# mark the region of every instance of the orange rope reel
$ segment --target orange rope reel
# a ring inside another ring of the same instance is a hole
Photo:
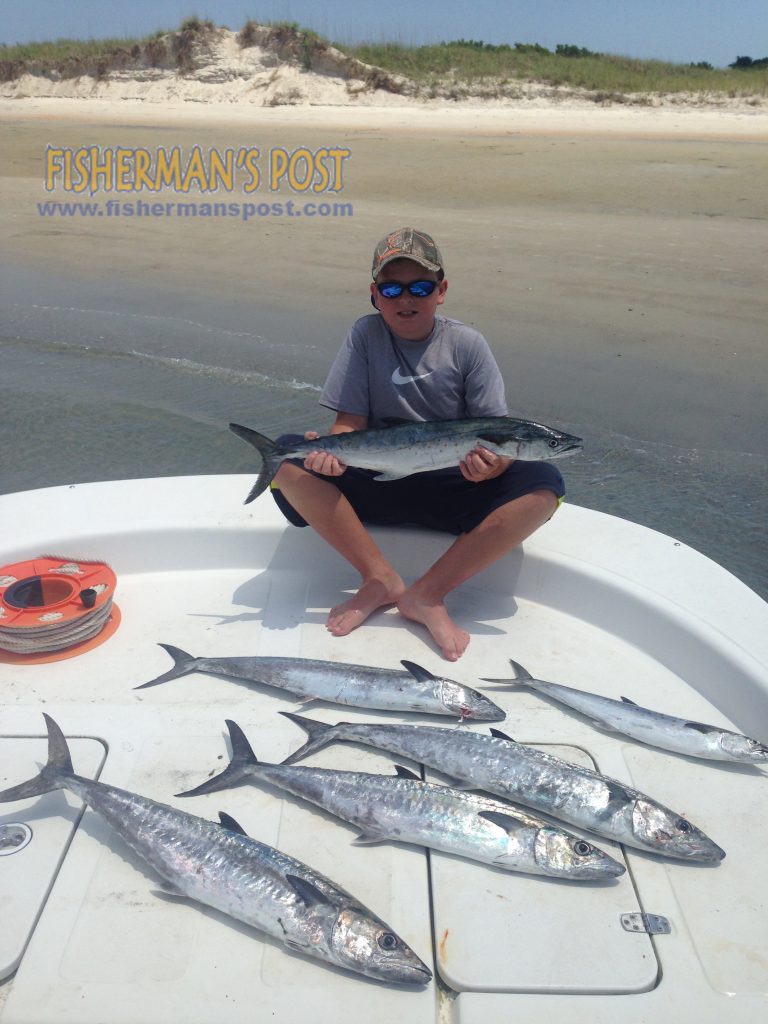
[[[19,655],[31,655],[54,652],[91,640],[103,630],[116,611],[112,601],[117,580],[111,568],[103,562],[44,555],[0,568],[0,650]]]

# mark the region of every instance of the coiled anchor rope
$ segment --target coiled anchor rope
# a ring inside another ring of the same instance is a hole
[[[78,559],[53,555],[42,555],[33,559],[0,568],[0,650],[15,654],[27,655],[58,651],[90,640],[102,631],[112,615],[116,577],[110,567],[101,561]]]

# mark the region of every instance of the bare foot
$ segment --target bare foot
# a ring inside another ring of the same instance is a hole
[[[470,641],[470,636],[451,619],[443,602],[427,600],[412,589],[406,591],[397,602],[398,609],[405,617],[421,623],[426,626],[446,659],[450,661],[457,661],[465,651]]]
[[[332,608],[325,627],[335,636],[347,635],[360,625],[377,609],[395,604],[406,588],[399,576],[394,573],[384,579],[376,578],[365,581],[356,594],[346,601]]]

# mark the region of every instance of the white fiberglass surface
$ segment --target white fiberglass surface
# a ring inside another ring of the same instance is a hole
[[[626,850],[627,874],[613,884],[580,886],[514,874],[396,844],[357,848],[352,828],[266,786],[248,786],[184,802],[190,811],[212,818],[225,809],[253,835],[311,863],[370,904],[441,976],[423,992],[393,990],[310,961],[210,911],[156,898],[157,881],[89,811],[78,829],[0,1012],[2,1024],[57,1021],[241,1021],[257,1001],[282,1021],[317,1020],[318,1006],[332,1006],[335,1020],[397,1016],[421,1022],[439,1019],[504,1019],[571,995],[598,1020],[592,1001],[624,994],[611,1019],[635,1021],[677,1001],[703,1020],[724,1010],[714,996],[727,992],[729,1012],[763,1003],[768,985],[762,852],[765,848],[764,773],[757,769],[705,764],[598,731],[582,717],[513,684],[484,684],[484,677],[511,678],[510,657],[538,677],[714,724],[746,726],[750,708],[761,731],[768,694],[743,684],[753,652],[714,634],[710,656],[705,587],[694,614],[675,596],[651,606],[646,565],[640,603],[628,601],[627,562],[618,576],[583,563],[582,537],[569,537],[577,513],[547,538],[452,595],[449,610],[473,634],[469,651],[456,665],[442,661],[419,627],[386,610],[348,638],[333,638],[324,627],[328,609],[355,586],[354,574],[312,541],[307,531],[286,531],[262,503],[229,512],[248,490],[238,478],[217,496],[188,482],[147,484],[132,531],[123,498],[115,505],[92,490],[99,527],[84,543],[76,504],[47,548],[102,557],[117,570],[121,628],[102,646],[58,665],[0,666],[5,736],[43,736],[41,710],[52,713],[68,735],[98,737],[110,747],[102,779],[165,802],[226,765],[225,717],[242,724],[259,758],[277,761],[304,742],[303,732],[276,712],[297,710],[321,721],[397,721],[455,727],[451,718],[388,715],[319,703],[300,708],[289,693],[208,675],[191,674],[142,691],[133,688],[172,668],[162,642],[201,657],[274,655],[308,657],[397,668],[402,658],[486,692],[508,715],[499,727],[516,739],[588,763],[683,813],[727,851],[717,868],[668,861]],[[444,541],[432,535],[381,533],[383,547],[397,550],[412,576]],[[372,771],[390,771],[395,757],[338,745],[316,755],[313,763]],[[671,933],[653,939],[621,930],[619,915],[640,910],[668,917]],[[621,528],[599,516],[593,543],[607,530],[623,558],[637,538],[627,523],[628,544],[618,545]],[[29,513],[29,545],[39,554],[43,527]],[[10,785],[30,776],[35,765],[15,765]],[[690,560],[703,581],[708,566]],[[436,999],[446,986],[458,996]]]

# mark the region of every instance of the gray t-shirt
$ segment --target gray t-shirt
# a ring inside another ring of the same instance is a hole
[[[448,420],[507,414],[503,379],[486,340],[478,331],[458,321],[437,315],[432,334],[423,342],[408,341],[393,334],[379,314],[371,314],[356,320],[331,368],[320,397],[320,404],[332,410],[367,417],[369,427],[382,426],[387,418],[414,420]]]

